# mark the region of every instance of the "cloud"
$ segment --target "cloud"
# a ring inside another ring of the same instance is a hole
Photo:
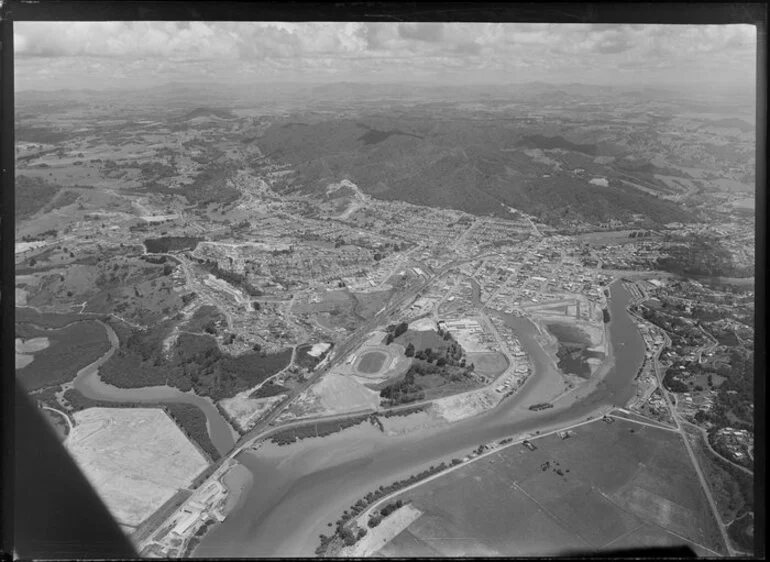
[[[479,43],[475,42],[469,42],[465,43],[462,43],[456,46],[453,50],[453,52],[458,54],[465,55],[478,55],[482,52],[482,47]]]
[[[403,23],[398,25],[398,33],[399,37],[406,39],[428,42],[433,43],[441,41],[444,35],[444,28],[442,23]]]
[[[197,73],[243,79],[240,74],[267,79],[321,77],[325,80],[348,80],[375,75],[387,80],[418,80],[471,72],[476,80],[500,81],[514,75],[519,80],[575,81],[601,79],[611,83],[616,68],[635,69],[638,80],[655,80],[660,68],[681,69],[681,80],[698,73],[722,74],[724,81],[754,73],[756,28],[744,25],[706,26],[470,23],[302,22],[17,22],[14,28],[18,83],[64,80],[90,82],[123,79],[163,80],[172,74],[176,80]],[[89,66],[97,59],[105,63],[99,68]]]

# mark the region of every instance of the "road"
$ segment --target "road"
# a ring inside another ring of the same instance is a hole
[[[47,406],[42,406],[42,409],[44,409],[55,412],[62,416],[66,421],[69,427],[69,429],[63,442],[65,445],[69,438],[72,433],[73,429],[72,422],[69,416],[65,413],[60,410]]]
[[[685,420],[682,421],[683,424],[698,430],[703,436],[705,442],[711,453],[731,464],[736,468],[753,477],[754,473],[749,469],[741,465],[737,464],[731,460],[725,457],[715,450],[711,445],[708,439],[707,432],[706,430],[700,427]]]
[[[380,312],[357,329],[340,344],[335,347],[327,358],[328,363],[326,367],[319,370],[299,387],[291,391],[286,400],[253,427],[246,435],[242,437],[233,449],[219,461],[217,467],[210,476],[191,490],[204,488],[210,482],[221,477],[229,468],[229,463],[244,450],[252,446],[256,442],[285,429],[322,419],[327,420],[342,419],[368,412],[348,413],[310,420],[306,419],[274,427],[272,425],[285,409],[320,378],[342,362],[350,352],[360,345],[370,332],[389,321],[392,314],[414,298],[431,284],[453,269],[465,263],[475,261],[479,258],[453,261],[445,265],[436,273],[421,283],[410,289]],[[411,403],[392,409],[394,410],[413,408],[418,404]],[[151,542],[154,530],[142,544],[142,548]],[[162,522],[158,529],[179,511],[175,510],[169,517]]]
[[[721,518],[715,501],[711,492],[711,489],[704,475],[699,462],[693,451],[686,432],[682,426],[683,422],[676,408],[673,404],[669,393],[663,384],[663,377],[660,370],[659,357],[660,353],[658,352],[653,359],[653,366],[658,385],[662,392],[668,409],[675,424],[675,429],[680,435],[684,443],[685,448],[698,477],[720,531],[723,540],[730,556],[734,556],[739,553],[732,546],[725,526]],[[661,349],[670,345],[671,341],[664,329],[663,332],[666,338],[666,343]],[[643,292],[641,296],[636,298],[632,301],[632,304],[638,304],[644,297]],[[630,315],[641,321],[646,321],[632,314]]]
[[[562,431],[566,431],[591,423],[597,423],[600,419],[590,419],[564,426],[535,435],[529,435],[513,441],[504,445],[498,445],[493,448],[457,465],[451,466],[445,470],[432,475],[426,478],[408,486],[395,491],[379,499],[364,511],[357,518],[359,522],[366,522],[370,514],[380,506],[397,496],[427,483],[431,481],[444,476],[454,471],[467,466],[472,463],[486,458],[508,448],[523,444],[524,441],[532,441],[558,433]]]
[[[693,451],[685,430],[683,429],[681,420],[676,408],[671,401],[670,394],[664,387],[658,360],[659,353],[653,360],[654,371],[669,411],[676,427],[676,431],[681,435],[685,448],[698,477],[720,531],[722,538],[730,556],[734,556],[738,553],[732,546],[725,526],[721,518],[715,501],[711,492],[711,489],[704,475],[700,464]]]

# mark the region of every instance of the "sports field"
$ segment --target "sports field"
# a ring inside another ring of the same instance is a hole
[[[187,486],[208,466],[207,461],[161,408],[89,408],[74,414],[76,424],[67,443],[67,448],[116,519],[118,523],[137,526],[181,489]]]
[[[474,364],[475,372],[492,377],[495,377],[503,373],[508,368],[508,361],[503,353],[495,352],[469,352],[467,355],[467,362]]]
[[[357,371],[367,374],[373,374],[378,372],[381,370],[386,359],[388,359],[388,355],[379,351],[369,351],[362,355],[357,365]]]
[[[699,555],[724,554],[724,546],[705,497],[679,436],[675,433],[618,420],[611,425],[599,421],[575,429],[572,436],[563,440],[555,435],[534,440],[536,451],[517,445],[466,466],[401,495],[400,500],[413,502],[424,514],[379,552],[386,556],[505,556],[554,555],[650,545],[688,545]]]

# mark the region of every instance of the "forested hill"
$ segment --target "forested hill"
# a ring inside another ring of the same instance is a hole
[[[289,118],[274,123],[258,141],[261,150],[273,160],[293,165],[301,178],[290,187],[307,192],[323,191],[329,184],[347,178],[356,183],[364,192],[381,199],[400,200],[427,206],[458,209],[475,214],[510,218],[509,206],[537,216],[542,220],[557,225],[567,218],[599,224],[613,219],[628,220],[635,214],[640,214],[659,224],[675,221],[687,221],[689,217],[675,204],[617,181],[606,187],[590,183],[590,176],[578,177],[570,171],[578,167],[599,175],[622,174],[593,161],[600,156],[611,159],[623,154],[623,149],[589,135],[583,137],[573,131],[558,132],[559,125],[549,124],[546,136],[539,127],[510,119],[496,119],[465,114],[435,117],[415,111],[413,115],[407,112],[395,117],[381,114],[347,119],[334,118],[308,123]]]

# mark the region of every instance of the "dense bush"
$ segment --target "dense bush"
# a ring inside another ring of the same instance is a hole
[[[53,332],[38,331],[28,327],[19,326],[18,330],[27,337],[48,337],[50,346],[33,354],[34,360],[26,366],[16,371],[28,391],[35,390],[49,386],[56,386],[74,379],[78,371],[98,359],[111,348],[103,327],[94,321],[84,320]]]
[[[217,461],[221,456],[211,440],[207,426],[207,420],[205,414],[197,407],[191,404],[177,403],[168,403],[165,408],[169,416],[179,425],[180,429],[204,451],[211,461]]]
[[[194,237],[186,237],[168,236],[155,239],[147,239],[143,242],[148,252],[153,253],[166,253],[187,250],[194,250],[203,239]]]
[[[270,382],[264,384],[250,395],[250,398],[263,398],[270,397],[290,392],[288,388],[281,385],[277,384],[272,381],[268,381]]]
[[[54,196],[61,189],[57,186],[52,184],[41,178],[18,175],[15,181],[15,215],[17,219],[24,219],[33,215],[44,207]]]
[[[370,415],[363,415],[341,420],[333,420],[322,422],[317,422],[293,428],[288,429],[272,436],[271,441],[279,445],[287,445],[306,438],[313,437],[324,437],[354,426],[361,424],[369,419]]]
[[[210,397],[216,401],[233,396],[256,385],[284,368],[291,360],[291,349],[268,355],[252,352],[236,357],[223,353],[211,336],[181,333],[170,358],[165,357],[161,345],[173,327],[170,323],[155,326],[144,332],[129,329],[121,325],[115,325],[122,347],[102,366],[101,375],[104,381],[119,387],[132,388],[167,384],[183,391],[194,390],[198,395]]]

